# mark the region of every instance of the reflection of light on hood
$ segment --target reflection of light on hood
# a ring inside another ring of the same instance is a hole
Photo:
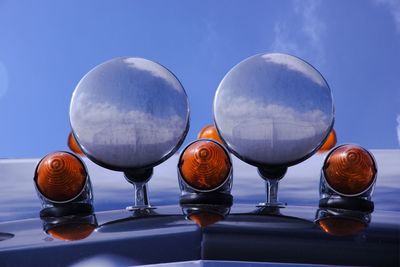
[[[263,105],[254,100],[248,99],[244,97],[239,97],[228,102],[232,104],[221,111],[227,114],[223,123],[232,129],[232,135],[242,138],[247,138],[254,140],[272,139],[281,140],[294,140],[312,137],[316,135],[320,129],[327,129],[329,125],[328,117],[320,110],[316,109],[304,112],[297,111],[290,107],[286,107],[282,105],[272,104]],[[243,114],[246,114],[246,121],[239,120],[243,118]],[[253,131],[253,129],[261,129],[257,131]],[[296,128],[295,132],[291,131]]]
[[[160,65],[149,60],[141,58],[126,58],[122,60],[130,67],[138,70],[145,71],[149,72],[152,76],[160,78],[171,85],[177,92],[181,93],[183,92],[181,84],[178,81],[167,69]]]
[[[299,72],[300,73],[310,79],[317,84],[323,87],[327,87],[326,83],[319,73],[312,67],[308,64],[301,60],[295,57],[283,54],[280,54],[276,53],[274,54],[268,54],[262,55],[262,59],[263,58],[268,62],[270,62],[284,66],[293,71]]]
[[[0,62],[0,97],[2,97],[6,92],[8,88],[8,75],[7,70],[3,63]]]
[[[74,267],[82,267],[93,266],[104,267],[125,266],[131,266],[136,265],[139,263],[131,259],[126,258],[119,255],[109,254],[99,254],[95,256],[89,256],[81,260],[80,260],[72,265],[69,266]]]
[[[165,143],[175,139],[182,134],[182,132],[185,127],[185,121],[177,115],[161,118],[145,112],[135,110],[123,111],[116,106],[108,103],[87,103],[87,105],[83,105],[79,113],[81,119],[76,122],[84,125],[76,125],[77,129],[81,129],[80,138],[86,143],[92,143],[102,145],[113,144],[121,145],[137,143],[144,144]],[[109,124],[112,120],[112,125]]]
[[[400,113],[397,117],[397,134],[399,146],[400,146]]]

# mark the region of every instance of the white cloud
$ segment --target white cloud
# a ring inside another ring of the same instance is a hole
[[[162,79],[171,85],[174,89],[180,93],[184,92],[183,91],[181,85],[175,76],[169,71],[164,67],[160,65],[159,64],[143,58],[124,58],[123,60],[129,67],[140,70],[149,72],[155,77],[161,78]]]
[[[258,159],[262,158],[271,164],[279,164],[283,162],[289,162],[297,160],[308,154],[321,142],[328,132],[331,121],[322,110],[316,109],[302,112],[291,107],[277,104],[263,104],[258,101],[244,97],[238,97],[225,101],[230,104],[220,110],[222,120],[216,118],[221,128],[224,129],[224,136],[229,140],[240,140],[240,152],[243,157],[251,159]]]
[[[282,140],[295,140],[313,137],[318,131],[318,129],[328,128],[330,123],[326,115],[320,110],[316,109],[303,112],[298,111],[290,107],[276,104],[268,104],[266,105],[244,97],[238,97],[229,101],[230,105],[226,106],[222,111],[224,114],[222,124],[228,125],[232,135],[238,134],[248,136],[249,139],[257,139],[261,140],[265,139],[265,134],[272,138]],[[263,129],[266,131],[261,131],[253,132],[254,128]],[[253,127],[242,127],[246,124],[255,126]],[[274,131],[280,133],[272,137]],[[235,133],[235,128],[240,130]],[[285,130],[291,129],[296,131]],[[246,114],[244,121],[244,114]]]
[[[399,146],[400,146],[400,114],[398,115],[397,116],[397,134]]]
[[[316,0],[309,0],[305,1],[294,1],[292,5],[292,10],[290,10],[293,14],[288,15],[294,17],[289,20],[287,18],[288,14],[285,14],[285,17],[275,22],[274,29],[274,39],[272,45],[272,49],[277,52],[283,52],[308,58],[317,63],[322,64],[324,61],[325,54],[322,39],[326,29],[325,23],[319,16],[317,11],[320,1]],[[299,45],[301,39],[301,46]]]
[[[375,0],[375,3],[379,5],[386,6],[390,9],[390,11],[391,15],[394,21],[395,26],[398,33],[400,33],[400,1],[398,0]]]
[[[141,145],[152,144],[161,144],[166,142],[170,142],[180,136],[185,126],[185,122],[180,116],[176,115],[165,118],[160,118],[145,112],[135,110],[123,111],[116,106],[108,103],[86,103],[86,105],[82,105],[79,115],[80,119],[75,121],[82,125],[74,125],[74,128],[81,129],[79,137],[85,143],[92,143],[98,145],[105,145],[109,144],[120,145],[128,145],[141,143]]]
[[[291,70],[298,72],[305,76],[309,78],[314,82],[323,87],[327,87],[326,83],[319,73],[312,67],[308,64],[300,60],[293,60],[293,58],[287,55],[283,54],[265,54],[262,56],[266,61],[285,66],[286,67]]]
[[[90,103],[87,98],[83,97],[84,104],[78,104],[79,109],[71,114],[71,122],[80,143],[93,157],[114,167],[118,166],[134,168],[154,163],[163,158],[171,151],[172,151],[182,136],[186,127],[186,117],[182,117],[177,114],[168,113],[165,117],[161,116],[157,116],[138,110],[131,109],[125,110],[115,105],[106,102],[98,103]]]
[[[0,97],[1,97],[5,94],[8,89],[8,73],[6,68],[4,64],[0,62]]]

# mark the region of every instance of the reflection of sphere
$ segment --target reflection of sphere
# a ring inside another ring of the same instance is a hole
[[[57,201],[66,201],[74,198],[79,195],[85,185],[87,175],[86,170],[82,162],[75,156],[66,152],[56,152],[49,154],[42,159],[38,165],[35,177],[35,181],[39,190],[47,199]]]
[[[75,138],[72,133],[73,132],[70,132],[68,138],[68,146],[71,150],[73,152],[77,154],[82,156],[84,155]]]
[[[296,164],[311,156],[322,143],[328,135],[334,120],[334,113],[333,102],[330,88],[320,73],[308,63],[296,57],[283,54],[273,53],[275,54],[261,54],[253,56],[244,60],[231,69],[222,80],[215,95],[213,107],[215,124],[223,140],[231,152],[246,162],[259,167],[265,165],[278,166],[282,165],[287,166]]]
[[[329,234],[336,236],[341,236],[354,235],[365,229],[367,225],[361,221],[353,219],[348,218],[332,217],[328,217],[330,218],[325,218],[318,221],[318,225],[320,226],[322,230]]]
[[[70,241],[81,240],[87,238],[96,228],[96,226],[92,224],[84,223],[73,223],[69,224],[64,224],[55,226],[47,231],[48,234],[57,239],[66,241]]]
[[[186,92],[174,74],[158,63],[142,58],[123,57],[109,60],[95,67],[82,78],[73,93],[70,108],[70,120],[74,135],[84,153],[92,160],[104,167],[119,171],[131,169],[150,168],[162,162],[171,156],[179,147],[186,135],[189,125],[189,106]]]
[[[215,126],[210,124],[201,129],[201,130],[198,135],[198,139],[205,138],[214,140],[221,144],[223,144],[223,143],[217,131]]]
[[[207,212],[203,211],[204,212],[195,213],[190,215],[189,218],[189,219],[193,221],[201,227],[203,228],[207,226],[215,223],[223,219],[223,216],[219,214]]]
[[[323,169],[326,181],[332,189],[339,193],[347,195],[356,195],[361,193],[368,189],[374,181],[376,174],[376,169],[375,162],[367,150],[357,145],[344,145],[337,148],[331,152],[325,162]]]
[[[216,188],[223,184],[229,176],[231,168],[231,164],[230,159],[225,150],[221,145],[212,141],[200,139],[189,145],[183,152],[180,158],[179,166],[183,179],[192,187],[199,190],[211,190]]]
[[[329,151],[331,149],[335,146],[337,142],[337,138],[335,130],[332,128],[331,132],[330,132],[328,137],[324,144],[322,146],[319,150],[318,152],[322,153],[323,152]]]

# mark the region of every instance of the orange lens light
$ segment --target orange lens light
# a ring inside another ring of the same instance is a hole
[[[199,190],[207,191],[215,189],[222,185],[228,178],[231,170],[231,161],[225,149],[218,143],[208,140],[200,139],[189,145],[183,152],[180,158],[179,166],[182,177],[187,184],[193,188]]]
[[[360,232],[364,229],[366,228],[366,224],[358,220],[347,218],[324,218],[326,219],[321,219],[318,223],[321,229],[325,232],[331,235],[336,236],[343,236],[354,235]]]
[[[374,160],[368,151],[361,147],[356,145],[343,145],[331,152],[331,153],[325,161],[323,169],[326,181],[332,189],[339,193],[346,195],[357,195],[368,189],[374,181],[376,174],[376,166]]]
[[[332,128],[331,132],[330,132],[328,137],[325,142],[322,146],[318,151],[320,153],[326,152],[333,148],[336,144],[337,142],[337,138],[335,130]]]
[[[68,146],[72,152],[73,152],[79,155],[84,155],[84,154],[78,144],[75,138],[72,133],[71,131],[68,137]]]
[[[78,157],[66,152],[55,152],[46,156],[40,161],[36,171],[35,182],[40,193],[48,199],[61,202],[73,199],[79,195],[83,189],[85,185],[87,177],[87,173],[83,164]]]
[[[198,140],[199,139],[205,138],[214,140],[221,144],[223,144],[223,143],[215,126],[211,124],[206,126],[199,132],[198,136]]]
[[[69,224],[59,225],[52,228],[47,231],[48,234],[57,239],[65,241],[70,241],[81,240],[87,238],[96,228],[96,226],[91,224],[85,223],[75,223],[73,224]]]
[[[189,219],[193,221],[198,225],[203,228],[207,226],[215,223],[223,219],[223,216],[215,213],[205,212],[201,212],[199,213],[191,214],[189,217]]]

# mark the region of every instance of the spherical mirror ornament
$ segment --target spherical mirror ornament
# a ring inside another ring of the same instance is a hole
[[[284,54],[275,53],[271,54],[259,54],[246,59],[231,69],[222,80],[217,90],[214,100],[214,120],[220,135],[231,152],[244,161],[258,167],[265,167],[290,166],[303,161],[315,153],[326,139],[333,125],[334,119],[334,109],[331,91],[326,81],[316,69],[306,62],[296,57]]]
[[[122,57],[110,60],[97,66],[86,74],[77,85],[72,97],[70,109],[70,120],[74,135],[84,153],[97,164],[110,169],[120,171],[126,171],[132,169],[150,168],[162,162],[172,155],[179,147],[186,136],[189,126],[189,106],[187,96],[184,89],[176,77],[168,70],[159,64],[143,58]]]

